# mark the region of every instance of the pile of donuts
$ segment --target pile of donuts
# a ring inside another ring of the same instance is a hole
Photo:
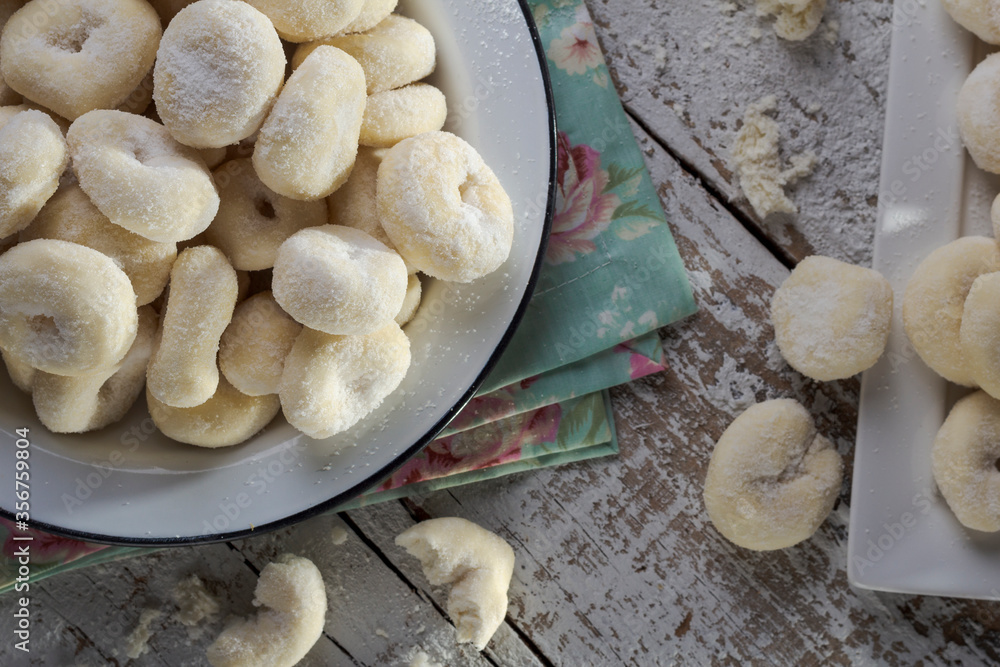
[[[989,532],[1000,531],[1000,304],[1000,247],[995,239],[1000,237],[1000,196],[993,203],[991,213],[994,238],[975,236],[960,238],[934,251],[919,265],[908,286],[903,315],[909,339],[925,364],[953,384],[976,389],[955,404],[936,436],[932,450],[934,478],[940,492],[960,523],[971,529]],[[961,87],[957,100],[957,119],[961,139],[976,165],[989,173],[1000,173],[1000,55],[992,54],[977,65]],[[954,20],[989,44],[1000,44],[1000,25],[994,3],[983,0],[944,0],[945,7]]]
[[[197,0],[0,0],[0,351],[14,385],[30,394],[40,422],[55,433],[80,433],[105,427],[123,418],[144,392],[154,424],[173,440],[205,447],[231,446],[254,436],[282,411],[290,424],[313,438],[325,438],[348,429],[377,408],[402,381],[410,365],[410,342],[401,327],[415,315],[421,299],[421,275],[446,281],[471,282],[491,273],[508,258],[513,238],[512,204],[498,179],[471,145],[443,129],[448,109],[441,90],[420,81],[435,69],[436,47],[428,29],[394,12],[396,0]]]

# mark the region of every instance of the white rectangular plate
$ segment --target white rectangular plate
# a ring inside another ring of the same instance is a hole
[[[896,0],[894,9],[889,88],[873,266],[889,279],[895,292],[894,322],[887,352],[878,364],[863,375],[854,468],[848,550],[848,577],[853,586],[886,591],[964,597],[1000,599],[1000,536],[967,530],[960,525],[935,487],[931,467],[931,444],[953,401],[964,392],[942,380],[921,361],[906,339],[900,315],[905,287],[915,268],[930,252],[962,235],[992,235],[989,208],[999,186],[995,178],[977,169],[966,154],[958,134],[955,109],[957,93],[971,69],[986,53],[983,45],[952,21],[938,1]]]

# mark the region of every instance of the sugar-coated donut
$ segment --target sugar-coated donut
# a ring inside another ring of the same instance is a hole
[[[23,111],[33,110],[41,112],[48,116],[58,127],[61,133],[64,137],[70,126],[70,122],[52,111],[30,101],[26,100],[19,104],[0,107],[0,127],[6,125],[14,116]]]
[[[261,126],[282,85],[286,63],[280,39],[266,16],[248,4],[237,0],[200,0],[177,13],[164,32],[157,55],[154,73],[154,98],[161,121],[179,142],[198,148],[210,148],[230,145],[250,136]]]
[[[99,429],[118,421],[127,413],[142,392],[145,383],[146,367],[149,360],[158,323],[158,316],[150,306],[144,306],[138,310],[138,328],[136,337],[129,351],[121,361],[110,368],[75,377],[60,376],[38,371],[34,378],[31,393],[38,418],[46,428],[55,433],[80,433]]]
[[[473,147],[457,136],[446,132],[431,132],[404,140],[389,150],[378,169],[377,204],[379,220],[396,248],[410,266],[433,277],[456,282],[469,282],[495,271],[507,258],[512,246],[514,226],[512,204],[498,179]]]
[[[942,4],[948,13],[955,21],[987,43],[994,44],[1000,44],[1000,14],[996,0],[941,0]]]
[[[1000,251],[995,240],[987,237],[963,237],[935,250],[919,264],[907,285],[903,301],[902,313],[905,332],[920,357],[930,368],[949,381],[966,386],[977,386],[962,349],[960,331],[965,302],[973,283],[980,275],[1000,271]]]
[[[175,242],[189,239],[206,229],[218,211],[219,197],[210,173],[198,151],[177,142],[163,126],[145,117],[111,110],[99,110],[88,113],[74,121],[67,136],[73,162],[72,166],[80,185],[100,211],[115,224],[154,241]]]
[[[222,164],[227,160],[229,147],[219,147],[215,148],[199,149],[199,153],[208,168],[213,170]]]
[[[966,365],[975,384],[995,398],[1000,397],[1000,272],[981,275],[974,281],[965,301],[960,327],[960,343]]]
[[[292,58],[292,69],[298,68],[316,48],[322,45],[334,46],[344,51],[358,61],[364,71],[368,94],[394,89],[422,79],[434,71],[436,54],[436,49],[432,33],[415,21],[392,13],[372,29],[363,33],[340,35],[301,45],[296,50]]]
[[[319,48],[292,74],[260,131],[253,153],[253,164],[261,181],[277,193],[299,200],[315,200],[328,196],[347,180],[355,159],[366,100],[364,72],[354,59],[336,48],[323,46]]]
[[[1000,54],[991,54],[979,63],[968,77],[960,89],[957,102],[957,121],[962,140],[977,166],[992,173],[1000,173]]]
[[[91,248],[59,240],[41,239],[22,243],[0,256],[0,346],[8,355],[39,370],[60,375],[81,375],[112,366],[123,358],[135,339],[137,328],[136,298],[128,277],[110,258]]]
[[[311,41],[340,32],[358,17],[366,0],[299,0],[295,2],[284,0],[245,0],[265,14],[273,23],[280,36],[284,39],[294,43]]]
[[[24,393],[31,394],[35,375],[37,371],[29,365],[16,359],[0,349],[0,355],[6,367],[9,376],[13,384]]]
[[[224,163],[214,173],[215,181],[219,188],[220,202],[219,212],[206,232],[206,240],[223,251],[236,269],[250,271],[264,270],[272,267],[279,247],[289,236],[304,228],[320,226],[327,222],[327,208],[325,200],[301,201],[279,195],[262,183],[257,176],[250,159],[239,159]]]
[[[893,294],[889,282],[877,271],[848,264],[828,257],[810,256],[801,261],[774,294],[771,305],[771,317],[779,350],[787,362],[799,372],[815,380],[826,381],[848,378],[874,365],[885,350],[891,325]]]
[[[303,327],[281,309],[269,291],[256,294],[237,306],[231,322],[221,338],[219,354],[220,370],[235,388],[247,395],[254,396],[277,393],[286,357]]]
[[[195,407],[180,408],[167,405],[152,394],[148,385],[146,395],[149,411],[155,425],[165,436],[179,442],[209,448],[215,448],[235,445],[245,441],[259,432],[270,423],[280,410],[280,401],[277,395],[269,395],[253,397],[244,395],[234,388],[224,377],[219,377],[217,391],[205,402]]]
[[[379,221],[376,198],[378,169],[385,154],[386,149],[375,149],[363,146],[359,148],[357,157],[349,179],[328,198],[330,224],[346,226],[361,230],[395,251],[395,247]],[[417,270],[407,264],[407,271],[412,274]]]
[[[118,264],[130,279],[137,298],[137,305],[141,306],[152,302],[162,293],[169,279],[170,271],[177,256],[176,244],[152,241],[111,223],[96,207],[77,184],[69,184],[59,189],[42,209],[31,225],[19,234],[22,241],[44,238],[64,240],[89,247],[108,256]]]
[[[163,404],[181,408],[195,407],[207,401],[215,394],[219,380],[217,357],[220,338],[231,320],[238,294],[237,274],[222,252],[211,246],[199,246],[181,251],[172,269],[169,291],[161,329],[147,372],[148,389]]]
[[[365,1],[358,16],[349,24],[343,28],[340,32],[345,34],[365,32],[373,28],[379,23],[389,16],[395,9],[399,0],[365,0]]]
[[[738,546],[761,551],[786,548],[809,538],[823,522],[833,507],[841,486],[843,466],[840,456],[830,441],[817,433],[810,415],[797,401],[790,399],[769,400],[753,406],[737,417],[721,436],[712,454],[705,483],[704,499],[711,522],[723,536]]]
[[[359,142],[365,146],[387,148],[392,147],[401,140],[427,132],[441,130],[447,118],[447,104],[444,94],[438,89],[428,84],[418,83],[397,89],[380,92],[369,96],[365,107]]]
[[[0,128],[0,239],[23,229],[32,221],[57,188],[60,177],[65,170],[69,159],[66,142],[58,126],[44,113],[32,110],[18,112]]]
[[[288,239],[279,249],[273,272],[272,286],[274,298],[288,314],[303,325],[329,334],[344,335],[360,335],[374,332],[389,323],[400,312],[407,290],[407,272],[402,259],[394,252],[365,233],[349,227],[329,225],[299,231]]]
[[[289,423],[312,438],[326,438],[349,428],[378,407],[403,379],[410,364],[409,340],[396,323],[391,322],[388,326],[365,336],[333,336],[307,328],[302,330],[285,362],[279,393],[283,412]]]
[[[401,309],[394,319],[397,324],[401,327],[408,323],[415,315],[421,301],[422,289],[422,284],[417,274],[412,274],[408,276],[408,282],[406,294]]]
[[[934,479],[949,507],[963,525],[979,531],[994,532],[1000,530],[1000,473],[996,465],[1000,451],[1000,401],[980,390],[961,399],[955,404],[935,438],[932,453]]]
[[[0,0],[0,32],[8,21],[11,16],[25,4],[26,0]],[[0,75],[0,106],[14,105],[20,104],[23,99],[21,95],[5,84]]]
[[[10,18],[0,38],[0,71],[6,83],[26,98],[37,102],[71,121],[93,109],[112,109],[122,103],[140,83],[153,65],[161,35],[161,25],[155,10],[144,0],[59,0],[56,11],[48,0],[32,0]]]

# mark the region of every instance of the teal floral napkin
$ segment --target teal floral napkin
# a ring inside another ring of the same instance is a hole
[[[554,91],[558,131],[557,199],[553,227],[538,287],[518,331],[505,354],[476,397],[436,440],[372,491],[337,509],[342,510],[537,468],[614,454],[618,449],[607,388],[665,369],[658,329],[696,311],[684,269],[638,147],[613,87],[585,5],[578,0],[530,1],[546,54]],[[70,569],[150,552],[140,548],[106,547],[29,530],[33,537],[33,581]],[[0,593],[13,587],[16,575],[14,527],[0,519]]]

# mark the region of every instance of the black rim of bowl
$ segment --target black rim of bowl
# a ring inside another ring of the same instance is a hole
[[[375,471],[365,480],[319,504],[277,520],[249,529],[186,537],[166,538],[113,537],[68,529],[42,522],[31,521],[29,526],[58,535],[111,546],[165,547],[217,543],[262,534],[295,524],[331,510],[369,490],[401,467],[435,438],[468,403],[494,368],[516,332],[536,288],[550,234],[555,203],[557,144],[553,93],[544,48],[526,0],[517,0],[524,16],[538,60],[546,99],[548,132],[550,145],[549,158],[548,194],[539,249],[524,295],[508,327],[495,349],[470,387],[430,430],[389,464]],[[0,516],[13,522],[14,514],[0,507]]]

